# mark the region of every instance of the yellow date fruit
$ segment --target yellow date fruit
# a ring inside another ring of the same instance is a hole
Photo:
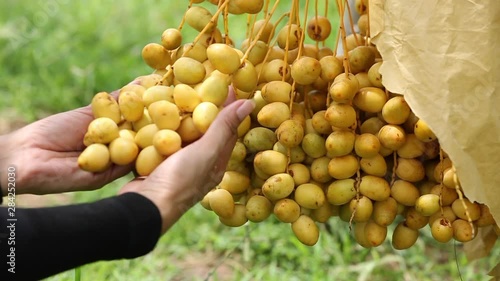
[[[326,194],[328,202],[334,205],[343,205],[351,201],[355,197],[357,193],[355,187],[355,179],[350,179],[337,180],[333,181],[327,188]]]
[[[335,157],[331,159],[328,165],[328,172],[330,176],[336,179],[346,179],[352,177],[359,169],[359,162],[357,158],[351,154],[347,154],[349,155]]]
[[[292,230],[300,242],[306,245],[311,246],[315,245],[319,238],[319,229],[315,222],[309,216],[305,215],[301,215],[296,221],[292,223]]]
[[[89,123],[86,135],[91,142],[92,143],[96,143],[107,144],[119,137],[119,131],[118,126],[112,119],[105,117],[101,117],[93,120]]]
[[[394,198],[390,197],[383,201],[375,201],[373,208],[373,220],[381,226],[388,226],[393,223],[398,213],[398,204]]]
[[[420,197],[420,193],[418,188],[410,182],[402,180],[396,180],[391,188],[391,197],[395,199],[399,204],[406,206],[415,206],[416,200]]]
[[[100,92],[93,96],[91,103],[91,107],[94,118],[106,117],[109,118],[118,124],[121,120],[121,114],[119,106],[116,100],[109,94],[105,92]]]
[[[309,168],[305,165],[301,163],[293,163],[289,165],[288,169],[288,173],[293,177],[295,185],[296,186],[309,182],[311,178],[311,174]]]
[[[177,59],[173,65],[173,72],[176,79],[182,83],[190,85],[196,84],[200,82],[204,79],[206,74],[206,70],[202,63],[192,58],[188,57],[182,57]]]
[[[454,234],[453,230],[452,223],[445,218],[441,218],[434,221],[431,226],[431,233],[434,239],[439,242],[444,243],[446,243],[452,239]]]
[[[219,221],[223,224],[227,226],[234,227],[239,227],[245,224],[248,220],[246,216],[246,210],[245,205],[238,203],[234,205],[234,210],[232,214],[226,217],[223,217],[219,216]]]
[[[247,176],[238,172],[232,171],[226,171],[223,176],[222,180],[219,184],[220,188],[228,190],[231,194],[238,194],[242,193],[247,190],[250,186],[250,178]]]
[[[392,240],[392,245],[394,249],[398,250],[402,250],[407,249],[414,245],[418,238],[419,232],[406,226],[406,223],[403,221],[398,224],[395,229],[393,233]]]
[[[133,122],[137,121],[141,119],[144,111],[144,104],[141,98],[134,92],[127,91],[120,93],[118,101],[120,110],[123,116],[126,121]]]
[[[320,75],[322,79],[326,81],[331,82],[339,75],[344,71],[343,65],[341,60],[336,57],[332,55],[322,57],[319,61],[321,66],[321,73]]]
[[[142,118],[135,122],[132,122],[132,129],[137,132],[144,127],[150,124],[153,124],[153,121],[151,117],[147,108],[144,108]]]
[[[456,219],[456,220],[452,222],[453,234],[453,238],[458,241],[461,242],[466,242],[470,241],[474,238],[477,233],[477,228],[473,225],[471,228],[471,224],[466,220],[460,219]]]
[[[406,134],[403,128],[397,125],[384,125],[379,131],[377,135],[382,146],[391,150],[397,150],[401,148],[405,144],[406,140]]]
[[[235,210],[235,203],[233,197],[230,192],[224,189],[220,189],[218,188],[211,192],[209,198],[209,204],[211,209],[220,217],[224,218],[228,218],[232,216]]]
[[[271,150],[276,142],[277,142],[277,138],[275,133],[271,130],[267,128],[261,127],[256,127],[249,130],[245,135],[243,139],[243,142],[247,148],[250,153],[253,153],[266,150]]]
[[[362,177],[359,185],[359,189],[362,194],[375,201],[383,201],[389,198],[391,194],[391,189],[388,182],[383,178],[370,175],[367,175]]]
[[[145,90],[142,96],[142,100],[145,107],[149,107],[150,104],[156,101],[163,100],[165,100],[173,103],[174,102],[173,93],[173,87],[161,85],[155,85]]]
[[[436,135],[433,132],[425,121],[421,119],[420,119],[415,123],[414,128],[414,134],[415,134],[417,138],[423,142],[430,142],[437,139]]]
[[[159,153],[165,156],[169,156],[176,152],[180,150],[182,145],[182,140],[179,134],[175,131],[167,129],[162,129],[155,133],[152,141],[153,145]]]
[[[381,144],[380,143],[379,139],[375,135],[367,133],[356,136],[355,144],[354,148],[355,152],[358,156],[366,158],[369,158],[374,157],[379,153]]]
[[[288,50],[292,50],[298,48],[300,43],[300,39],[302,34],[302,30],[299,26],[295,24],[290,24],[292,25],[287,25],[283,26],[279,32],[278,31],[277,40],[278,46],[282,49],[288,48]]]
[[[320,183],[325,183],[329,182],[332,178],[329,173],[328,167],[331,160],[329,157],[323,156],[324,157],[317,158],[313,160],[310,166],[310,174],[313,180]]]
[[[454,200],[451,206],[453,211],[457,217],[464,220],[468,220],[469,218],[473,221],[475,221],[479,219],[481,214],[481,209],[479,205],[479,204],[471,202],[471,201],[465,198],[463,200],[459,199]]]
[[[197,129],[191,116],[185,116],[182,120],[178,129],[176,130],[181,137],[182,141],[185,143],[190,143],[198,139],[202,136],[202,133]]]
[[[405,123],[410,115],[411,110],[409,106],[406,102],[403,96],[395,96],[387,101],[384,105],[382,109],[382,116],[388,124],[394,124],[399,125]]]
[[[78,165],[80,169],[90,172],[102,172],[109,168],[111,164],[110,158],[110,154],[107,146],[103,144],[96,143],[92,144],[85,148],[78,158]]]
[[[292,85],[284,81],[272,81],[265,84],[261,91],[262,98],[268,103],[277,102],[289,103],[291,99],[292,89]]]
[[[174,102],[181,111],[186,112],[193,112],[196,107],[201,103],[201,99],[196,90],[190,86],[185,84],[178,84],[174,87],[173,94],[173,98]]]
[[[366,241],[370,244],[371,247],[375,247],[379,246],[385,241],[387,234],[387,226],[382,226],[378,224],[374,221],[373,220],[369,220],[366,224],[364,228],[364,233]]]
[[[250,197],[246,203],[246,216],[250,221],[255,222],[259,222],[263,221],[268,218],[273,211],[273,207],[271,201],[264,196],[260,195],[257,195]]]
[[[405,211],[405,215],[406,225],[410,228],[417,230],[422,228],[428,224],[430,218],[429,216],[425,216],[414,208],[415,207],[407,207]]]
[[[155,135],[159,130],[157,126],[154,124],[150,124],[141,128],[136,134],[134,140],[137,145],[141,148],[144,148],[148,146],[153,145],[153,139]]]
[[[425,178],[425,169],[421,161],[417,159],[398,158],[397,161],[398,161],[396,169],[396,175],[401,179],[411,182],[419,182]]]
[[[305,56],[302,56],[293,62],[291,69],[291,75],[294,80],[297,84],[304,85],[309,85],[316,81],[320,77],[321,69],[321,65],[317,59]]]
[[[185,16],[186,23],[193,28],[199,32],[200,32],[204,29],[206,25],[210,23],[212,16],[213,16],[210,11],[203,7],[197,5],[193,5],[186,11]],[[210,32],[214,30],[215,26],[214,24],[212,27],[207,30],[207,32]]]
[[[300,206],[293,200],[288,198],[284,198],[277,201],[276,202],[273,209],[273,213],[275,214],[276,218],[282,222],[288,223],[292,223],[294,222],[299,218],[301,210]]]
[[[416,200],[415,205],[415,209],[419,212],[425,216],[430,216],[439,211],[440,209],[440,203],[439,196],[435,194],[425,194],[423,195],[422,195]]]
[[[359,199],[355,198],[354,198],[350,201],[348,206],[350,214],[353,214],[353,218],[352,216],[354,222],[367,222],[370,218],[372,216],[373,210],[373,203],[368,197],[364,196],[360,196]]]
[[[360,89],[353,99],[353,104],[360,109],[366,112],[375,113],[381,112],[383,107],[387,101],[387,97],[385,92],[379,88],[373,87],[366,87]]]
[[[316,209],[311,210],[310,217],[314,220],[321,223],[326,223],[330,217],[337,215],[339,211],[339,206],[336,206],[332,205],[326,201],[325,201],[323,205],[320,207]]]
[[[156,124],[159,129],[165,129],[176,130],[180,125],[181,118],[180,117],[180,113],[178,107],[173,103],[164,100],[160,100],[153,103],[148,107],[148,112],[151,117],[152,121]]]
[[[356,111],[352,106],[348,104],[336,103],[332,103],[327,109],[325,115],[325,119],[329,122],[331,126],[342,129],[350,129],[355,128],[357,120],[356,117]]]
[[[244,92],[252,92],[256,89],[258,82],[258,74],[253,64],[249,60],[243,61],[243,63],[232,76],[232,82],[234,87]]]
[[[325,146],[327,151],[327,155],[331,158],[339,156],[343,156],[351,153],[354,147],[356,137],[354,133],[348,130],[337,130],[330,133],[325,142]]]
[[[257,120],[262,126],[270,128],[278,128],[284,121],[290,119],[291,113],[288,105],[282,102],[272,102],[262,107],[257,116]]]
[[[219,111],[218,107],[214,104],[210,102],[201,102],[194,110],[192,116],[195,127],[202,133],[206,133],[210,126],[218,115]]]
[[[239,54],[230,46],[225,44],[219,43],[215,43],[207,46],[207,55],[208,59],[216,69],[225,74],[232,74],[237,71],[241,64]]]
[[[180,31],[178,29],[174,28],[168,28],[162,33],[161,38],[161,43],[164,48],[168,50],[174,50],[178,48],[181,45],[182,41],[182,35]]]
[[[169,53],[167,49],[165,49],[162,45],[155,43],[148,43],[142,50],[142,57],[145,62],[149,66],[154,69],[165,69],[171,62],[171,58]]]
[[[307,33],[310,38],[316,41],[322,41],[326,40],[329,36],[331,32],[331,24],[328,18],[318,15],[309,20],[307,24]]]
[[[288,197],[292,193],[294,189],[294,181],[291,175],[284,173],[279,173],[272,176],[266,180],[262,187],[262,192],[269,200],[274,201]]]
[[[321,136],[317,134],[313,133],[308,133],[303,138],[301,146],[305,153],[309,156],[313,158],[318,158],[324,156],[326,153],[325,143],[325,139]]]
[[[385,159],[382,155],[378,154],[376,156],[369,158],[362,158],[360,161],[360,167],[362,171],[370,175],[382,177],[386,175],[387,171],[387,164]]]
[[[304,129],[298,121],[294,120],[284,120],[279,126],[276,131],[276,134],[279,142],[285,146],[290,148],[298,146],[301,143],[304,136]]]
[[[135,167],[137,172],[140,176],[147,176],[151,174],[156,168],[158,166],[164,161],[165,157],[156,150],[154,146],[148,146],[141,150],[138,155],[135,163]]]
[[[294,198],[297,203],[301,206],[310,209],[317,209],[323,205],[326,199],[324,192],[321,187],[315,184],[311,183],[307,183],[300,185],[295,189]]]
[[[139,149],[136,143],[132,140],[128,138],[119,137],[112,141],[109,145],[109,152],[111,161],[115,164],[120,165],[127,165],[131,163],[136,159],[139,152]]]

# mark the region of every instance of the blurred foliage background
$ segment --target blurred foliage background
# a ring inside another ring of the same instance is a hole
[[[82,280],[387,280],[489,280],[488,271],[499,262],[500,250],[497,244],[489,258],[468,262],[459,243],[439,244],[432,239],[427,229],[421,231],[421,237],[411,249],[404,251],[393,250],[390,243],[391,228],[386,243],[376,249],[364,249],[355,243],[348,225],[335,217],[321,227],[321,238],[315,247],[303,246],[294,236],[289,225],[282,224],[271,218],[260,224],[251,223],[236,229],[222,226],[215,215],[196,205],[162,238],[153,252],[138,259],[95,263],[81,267]],[[57,0],[38,1],[24,0],[2,0],[0,6],[0,117],[31,122],[50,114],[68,110],[88,104],[95,92],[116,90],[136,77],[151,72],[140,56],[141,48],[149,42],[158,42],[164,28],[177,27],[188,4],[188,0],[145,0],[141,1]],[[131,177],[125,177],[97,191],[68,194],[73,202],[87,202],[114,195],[121,185]],[[230,20],[230,35],[237,44],[245,38],[247,16],[232,16]],[[70,270],[47,280],[74,280],[74,271]],[[335,7],[331,0],[329,16],[335,29],[338,25]],[[186,26],[182,31],[187,43],[197,34]],[[288,11],[290,1],[282,1],[278,14]],[[321,8],[326,1],[319,0]]]

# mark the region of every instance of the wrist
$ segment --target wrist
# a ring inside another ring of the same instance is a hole
[[[187,204],[183,202],[182,197],[170,192],[168,187],[156,188],[149,186],[148,180],[139,179],[135,179],[124,187],[120,193],[131,192],[137,193],[151,201],[157,208],[161,217],[162,223],[161,230],[161,234],[163,234],[176,222],[180,219],[185,212],[191,208],[193,204]]]
[[[26,153],[26,148],[29,147],[29,143],[25,140],[29,140],[29,136],[26,135],[22,129],[4,135],[0,135],[0,187],[3,195],[7,195],[7,190],[11,191],[12,185],[12,173],[14,173],[16,194],[27,193],[27,182],[29,182],[29,174],[31,173],[28,169],[33,165],[29,165],[29,162],[34,160],[32,159],[37,157],[31,153]]]
[[[152,190],[145,189],[137,192],[148,199],[153,202],[153,204],[157,207],[161,217],[162,221],[161,234],[163,234],[182,216],[183,212],[179,211],[173,203],[172,205],[172,200],[169,195],[164,192],[160,192]]]
[[[8,171],[10,159],[10,155],[12,150],[10,146],[10,134],[5,134],[7,135],[0,135],[0,146],[1,150],[0,159],[0,190],[3,197],[7,194]]]

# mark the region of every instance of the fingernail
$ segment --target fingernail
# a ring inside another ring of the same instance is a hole
[[[238,117],[240,122],[244,120],[244,118],[252,112],[256,105],[254,101],[251,99],[246,99],[242,104],[237,110],[236,113]]]

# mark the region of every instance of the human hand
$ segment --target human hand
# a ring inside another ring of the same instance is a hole
[[[123,166],[114,165],[104,173],[89,173],[78,168],[77,159],[85,147],[83,141],[88,125],[94,119],[90,105],[81,108],[53,115],[35,122],[9,134],[0,137],[0,148],[2,152],[0,156],[0,182],[3,189],[2,193],[6,195],[7,181],[7,169],[13,165],[16,169],[16,193],[44,194],[97,189],[114,180],[125,175],[131,171],[133,165]],[[115,96],[119,93],[114,91]]]
[[[159,209],[162,219],[162,234],[175,223],[186,211],[200,200],[207,192],[221,181],[231,154],[237,139],[237,129],[242,120],[252,111],[256,104],[251,100],[237,100],[226,107],[221,111],[206,133],[201,138],[178,151],[169,157],[161,164],[146,178],[137,178],[125,185],[119,193],[136,192],[150,199]]]

